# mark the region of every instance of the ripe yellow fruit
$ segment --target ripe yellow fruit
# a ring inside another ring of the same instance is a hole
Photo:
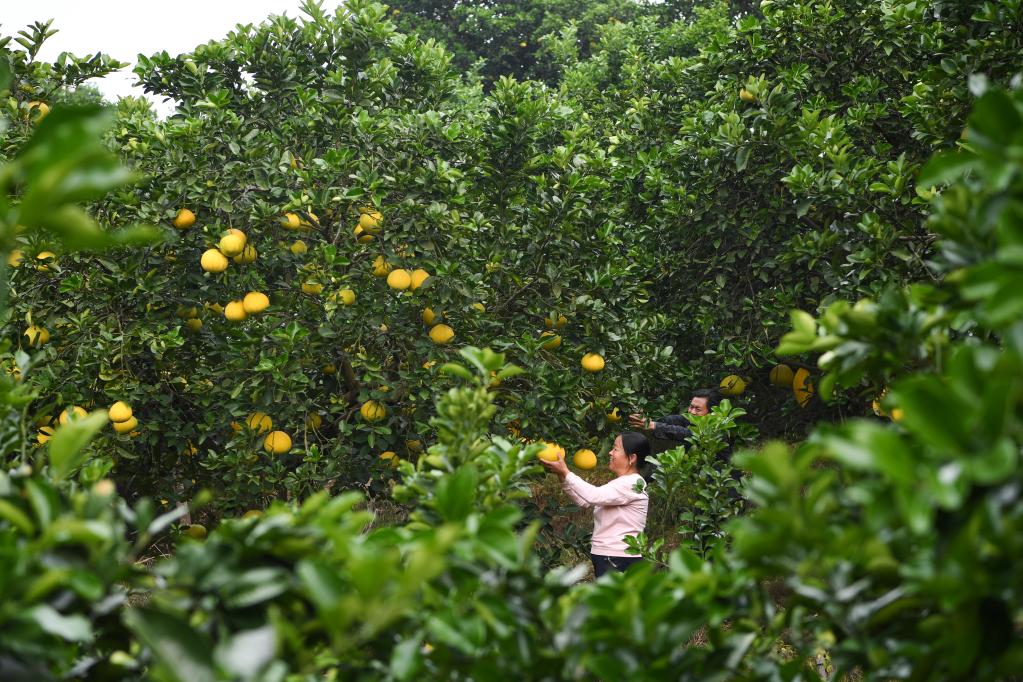
[[[432,341],[439,345],[445,345],[451,342],[455,335],[454,330],[449,326],[445,324],[439,324],[434,326],[430,330],[429,335]]]
[[[261,510],[251,509],[242,514],[242,518],[245,519],[257,518],[262,517],[263,513]]]
[[[224,315],[227,320],[233,322],[239,322],[246,319],[247,315],[244,305],[242,301],[230,301],[224,308]]]
[[[573,465],[579,469],[590,470],[596,467],[597,463],[597,456],[591,449],[578,449],[573,456]]]
[[[263,446],[266,451],[276,455],[287,453],[292,447],[292,442],[291,438],[286,432],[280,431],[273,431],[267,435],[264,441]]]
[[[198,332],[202,328],[203,324],[202,320],[197,317],[187,319],[184,321],[187,328],[193,332]]]
[[[719,390],[722,395],[729,397],[739,396],[744,392],[746,385],[745,381],[737,375],[728,375],[719,383]]]
[[[400,290],[408,289],[411,285],[411,276],[409,272],[403,269],[395,269],[389,273],[386,280],[389,287],[393,289]]]
[[[218,303],[212,303],[205,306],[212,312],[218,315],[223,314],[224,310],[224,307]]]
[[[232,257],[240,255],[243,251],[246,244],[246,240],[244,236],[232,232],[219,239],[218,247],[223,256]]]
[[[485,305],[479,302],[476,302],[471,305],[471,307],[481,313],[484,313],[486,310]]]
[[[902,408],[893,408],[890,414],[892,420],[896,422],[901,422],[904,416],[904,412]]]
[[[16,267],[20,266],[24,259],[24,255],[21,249],[14,249],[8,254],[7,262],[10,267]]]
[[[302,255],[306,254],[308,250],[307,246],[305,242],[301,240],[297,240],[291,244],[289,248],[292,254],[297,255]]]
[[[41,445],[46,443],[54,434],[54,428],[50,426],[44,426],[40,428],[36,438],[37,442]]]
[[[415,439],[409,439],[405,441],[406,448],[410,452],[418,452],[422,450],[423,446],[422,441]]]
[[[320,429],[322,425],[323,420],[320,414],[314,412],[307,415],[306,421],[306,425],[309,429],[316,430]]]
[[[256,411],[248,416],[245,422],[248,428],[258,433],[262,433],[269,432],[273,427],[272,419],[267,414],[260,411]]]
[[[811,400],[815,392],[815,388],[813,384],[809,379],[810,375],[809,371],[804,368],[798,368],[794,375],[792,386],[793,394],[800,407],[805,407]]]
[[[260,292],[248,292],[242,301],[244,312],[248,314],[256,314],[265,310],[270,304],[269,298],[264,294]]]
[[[138,421],[136,417],[133,416],[122,422],[114,422],[113,426],[115,431],[120,434],[128,433],[134,430],[138,425]]]
[[[203,270],[207,272],[218,273],[225,271],[228,266],[228,260],[225,255],[215,248],[212,248],[205,251],[202,255],[200,263]]]
[[[556,321],[555,321],[548,317],[545,318],[545,325],[549,328],[560,329],[564,327],[568,322],[567,318],[563,315],[559,315]]]
[[[185,534],[194,539],[199,540],[204,540],[207,536],[207,529],[201,524],[190,524],[185,530]]]
[[[130,419],[133,415],[133,410],[129,405],[122,401],[116,401],[108,410],[108,416],[110,420],[116,423],[124,422]]]
[[[415,290],[421,287],[426,280],[430,277],[430,273],[422,268],[414,270],[411,274],[411,289]]]
[[[772,385],[786,388],[790,388],[794,377],[793,370],[787,364],[778,364],[770,372],[769,379]]]
[[[394,451],[384,451],[379,455],[379,459],[387,461],[391,466],[395,468],[398,466],[400,459]]]
[[[424,323],[428,325],[433,325],[436,319],[436,314],[428,307],[423,310],[421,317]]]
[[[326,375],[334,375],[336,372],[336,367],[333,363],[330,363],[323,365],[322,370]]]
[[[175,228],[182,229],[186,229],[192,226],[196,221],[196,216],[191,210],[183,208],[177,212],[176,217],[172,220],[172,224]]]
[[[546,331],[541,334],[541,338],[550,337],[549,339],[541,344],[544,349],[551,350],[559,348],[562,343],[562,339],[560,335],[558,335],[551,331]]]
[[[605,367],[605,361],[599,354],[593,353],[586,353],[581,360],[581,366],[586,372],[593,373],[602,371]]]
[[[361,213],[359,220],[359,226],[371,234],[379,232],[382,227],[382,223],[383,219],[382,214],[371,208],[367,211]],[[364,209],[360,209],[362,212]]]
[[[31,325],[25,329],[23,335],[28,337],[29,347],[40,347],[45,344],[50,340],[50,335],[49,331],[42,327]]]
[[[621,416],[617,407],[606,414],[606,418],[607,422],[612,424],[617,423],[621,421]]]
[[[70,422],[87,416],[87,412],[84,408],[77,406],[71,406],[73,407],[66,408],[60,415],[58,420],[60,425],[65,425]]]
[[[372,274],[376,277],[386,277],[391,271],[392,267],[385,259],[382,255],[378,255],[374,261]]]
[[[565,453],[563,448],[554,443],[545,443],[543,449],[538,454],[540,459],[550,462],[555,462],[564,457]]]
[[[360,408],[360,414],[366,421],[371,422],[379,421],[385,418],[387,414],[387,410],[384,405],[374,400],[367,400]]]
[[[741,88],[739,95],[741,101],[748,103],[754,103],[758,101],[758,97],[746,88]]]
[[[241,253],[233,257],[233,261],[238,264],[250,264],[256,261],[257,257],[257,251],[254,246],[247,244]]]
[[[344,289],[339,292],[339,296],[342,303],[347,306],[351,305],[355,303],[357,297],[354,291],[350,289]]]
[[[179,306],[176,312],[176,316],[181,319],[186,319],[198,316],[198,311],[195,306],[187,307],[183,306]]]
[[[319,295],[322,291],[323,285],[319,283],[310,281],[308,282],[304,282],[301,287],[302,292],[307,294],[314,295]]]
[[[297,214],[289,212],[284,215],[280,221],[283,228],[290,230],[298,230],[301,226],[301,220]]]
[[[44,102],[33,100],[28,103],[30,114],[34,111],[37,112],[33,119],[33,122],[38,124],[41,120],[47,116],[50,111],[50,106]]]
[[[49,251],[42,251],[37,254],[36,259],[42,263],[36,266],[36,269],[40,271],[49,271],[50,269],[51,261],[56,262],[56,254]]]

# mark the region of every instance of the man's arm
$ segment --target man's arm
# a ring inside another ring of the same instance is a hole
[[[682,442],[691,435],[688,419],[681,415],[668,415],[653,422],[653,437],[660,439]]]

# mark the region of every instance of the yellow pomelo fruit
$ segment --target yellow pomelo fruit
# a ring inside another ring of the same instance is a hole
[[[186,319],[198,316],[198,309],[194,306],[187,307],[183,306],[179,306],[176,312],[176,316],[181,319]]]
[[[307,415],[306,422],[306,426],[310,429],[314,430],[318,430],[322,426],[323,420],[320,414],[314,412]]]
[[[719,385],[719,390],[722,395],[730,397],[734,397],[740,395],[744,392],[746,385],[745,381],[737,375],[730,375],[722,379]]]
[[[385,259],[382,255],[378,255],[374,261],[372,274],[376,277],[386,277],[391,271],[392,267]]]
[[[248,428],[258,433],[262,433],[269,432],[273,427],[272,419],[267,414],[260,411],[256,411],[248,416],[245,422]]]
[[[344,289],[339,292],[339,296],[342,303],[347,306],[351,305],[355,303],[357,297],[354,291],[350,289]]]
[[[359,226],[363,228],[366,232],[373,233],[378,232],[381,228],[383,219],[382,214],[374,210],[371,210],[362,214],[359,219]]]
[[[605,367],[605,361],[599,354],[593,353],[586,353],[581,360],[581,365],[584,370],[591,373],[601,372]]]
[[[247,244],[244,248],[241,253],[233,257],[233,261],[238,264],[250,264],[256,261],[257,257],[257,251],[254,246]]]
[[[207,249],[203,254],[200,261],[202,269],[208,272],[217,273],[225,271],[228,266],[228,260],[225,255],[215,248]]]
[[[409,452],[418,452],[422,450],[423,446],[422,441],[415,439],[409,439],[405,441],[406,447]]]
[[[573,465],[580,469],[589,470],[595,468],[597,464],[597,456],[591,449],[578,449],[573,456]]]
[[[393,467],[397,467],[400,459],[394,451],[384,451],[379,455],[379,459],[387,461]]]
[[[76,420],[87,416],[87,412],[84,408],[77,406],[71,406],[73,407],[66,408],[60,415],[58,420],[60,425],[65,425],[70,421]]]
[[[139,425],[136,417],[133,416],[122,422],[115,422],[113,425],[115,431],[120,434],[128,433],[134,430]]]
[[[757,102],[758,99],[757,96],[750,91],[743,87],[740,91],[739,96],[742,101],[748,103],[752,103]]]
[[[893,408],[891,411],[890,416],[893,421],[898,422],[902,421],[904,416],[904,412],[902,408]]]
[[[470,306],[474,309],[481,313],[487,312],[485,307],[484,304],[483,304],[479,302],[475,302]]]
[[[449,326],[445,324],[439,324],[434,326],[430,330],[429,335],[432,341],[439,345],[445,345],[451,342],[455,335],[454,330]]]
[[[621,416],[617,407],[606,414],[606,418],[607,422],[612,424],[617,423],[621,421]]]
[[[21,249],[13,249],[9,254],[7,260],[8,265],[12,267],[16,267],[20,266],[24,259],[23,253]]]
[[[292,447],[292,442],[291,438],[286,432],[280,431],[273,431],[267,435],[264,441],[263,446],[266,451],[276,455],[287,453]]]
[[[411,274],[411,289],[415,290],[422,286],[425,281],[430,277],[430,273],[422,268],[414,270]]]
[[[297,214],[289,212],[284,215],[280,221],[283,228],[290,230],[298,230],[301,226],[301,220]]]
[[[560,335],[558,335],[551,331],[546,331],[541,334],[541,338],[550,337],[549,339],[541,344],[544,349],[551,350],[559,348],[562,343],[562,339]]]
[[[242,301],[230,301],[224,308],[224,315],[227,320],[233,322],[239,322],[245,320],[247,315]]]
[[[258,518],[264,515],[261,510],[251,509],[242,514],[242,518],[245,519]]]
[[[382,404],[373,400],[367,400],[360,408],[360,414],[366,421],[371,422],[379,421],[385,418],[387,414],[387,408]]]
[[[411,275],[407,270],[401,269],[395,269],[389,273],[386,280],[389,287],[393,289],[400,290],[408,289],[411,285]]]
[[[548,328],[552,328],[559,329],[564,327],[568,322],[567,318],[563,315],[559,315],[556,321],[551,319],[550,317],[545,317],[545,324]]]
[[[318,295],[322,292],[323,286],[322,284],[315,282],[307,281],[302,284],[301,288],[302,292],[311,295]]]
[[[428,307],[423,310],[421,317],[424,323],[428,325],[433,325],[436,319],[436,314]]]
[[[305,242],[301,240],[297,240],[291,244],[289,248],[292,254],[297,255],[302,255],[306,254],[308,250],[307,246]]]
[[[116,401],[108,410],[108,416],[110,420],[116,423],[124,422],[130,419],[133,415],[133,410],[129,405],[122,401]]]
[[[232,257],[240,255],[244,249],[246,241],[244,235],[240,236],[232,232],[222,237],[218,243],[218,247],[223,256]]]
[[[47,343],[50,339],[50,333],[45,328],[34,325],[31,325],[25,329],[23,335],[28,338],[29,346],[34,347],[39,347]]]
[[[270,304],[269,298],[264,294],[260,292],[250,292],[245,295],[242,301],[244,312],[248,314],[255,314],[264,311]]]
[[[185,534],[194,539],[199,540],[204,540],[207,536],[207,529],[201,524],[190,524],[185,530]]]
[[[558,461],[559,457],[563,458],[565,454],[564,449],[554,443],[545,443],[543,449],[538,454],[540,459],[550,462]]]
[[[36,112],[33,119],[33,123],[38,123],[50,113],[50,106],[45,102],[33,100],[28,103],[30,114],[32,112]]]
[[[790,388],[794,377],[793,370],[787,364],[778,364],[770,372],[769,379],[772,385],[786,388]]]
[[[809,380],[810,375],[809,371],[804,368],[800,368],[795,371],[792,386],[793,394],[800,407],[805,407],[811,400],[815,392],[814,384]]]
[[[188,329],[194,332],[198,332],[202,328],[203,324],[202,320],[196,317],[185,320],[185,324]]]
[[[334,375],[336,372],[336,367],[332,362],[327,364],[323,365],[322,370],[325,374],[330,375]]]
[[[49,426],[44,426],[39,429],[36,439],[39,444],[45,444],[54,434],[54,428]]]
[[[177,213],[171,224],[176,228],[181,229],[186,229],[192,226],[196,221],[196,216],[190,209],[181,208]]]

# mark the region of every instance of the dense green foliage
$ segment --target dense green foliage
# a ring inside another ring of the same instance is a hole
[[[93,97],[76,86],[116,65],[104,57],[35,62],[45,25],[1,45],[0,244],[5,270],[0,386],[0,678],[189,679],[815,679],[811,659],[868,679],[1005,679],[1023,667],[1021,440],[1023,436],[1023,89],[1019,81],[1020,3],[764,1],[754,8],[724,2],[672,3],[626,22],[603,20],[613,3],[516,3],[515,10],[488,14],[489,2],[456,5],[496,37],[549,35],[533,60],[515,61],[497,40],[481,83],[460,73],[475,34],[459,22],[435,28],[456,53],[395,31],[393,9],[358,0],[332,15],[309,3],[305,20],[276,18],[180,56],[152,55],[135,70],[148,92],[175,99],[178,113],[162,122],[141,101],[123,100],[114,112],[77,104]],[[611,407],[666,413],[695,385],[728,372],[752,378],[749,391],[695,424],[687,448],[661,454],[651,481],[651,532],[634,543],[650,560],[624,574],[584,583],[579,567],[549,568],[555,555],[537,520],[537,438],[598,449],[616,429]],[[821,399],[802,411],[765,379],[776,352],[811,370]],[[241,227],[258,250],[256,262],[204,274],[198,258],[229,227]],[[771,443],[734,458],[747,475],[740,487],[719,460],[724,448],[751,432],[738,418],[803,443]],[[396,291],[372,273],[375,257],[432,274],[417,291]],[[252,290],[269,293],[270,308],[237,324],[211,310]],[[273,455],[245,416],[262,410],[294,445]],[[71,404],[97,410],[61,426],[38,448],[36,428]],[[125,434],[106,428],[105,407],[125,399],[139,420]],[[456,333],[452,346],[432,342],[420,314],[429,305]],[[351,234],[372,206],[383,224],[368,242]],[[600,352],[608,366],[597,374],[580,369],[583,353]],[[199,220],[187,230],[169,227],[179,208],[191,208]],[[873,397],[892,420],[860,417]],[[559,87],[498,77],[505,73],[536,75]],[[387,408],[381,420],[366,417],[369,399]]]

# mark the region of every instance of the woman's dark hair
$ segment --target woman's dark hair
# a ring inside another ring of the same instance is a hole
[[[629,431],[620,434],[624,451],[627,456],[632,455],[636,455],[636,470],[642,469],[645,464],[646,457],[650,454],[650,445],[648,440],[642,433]]]

